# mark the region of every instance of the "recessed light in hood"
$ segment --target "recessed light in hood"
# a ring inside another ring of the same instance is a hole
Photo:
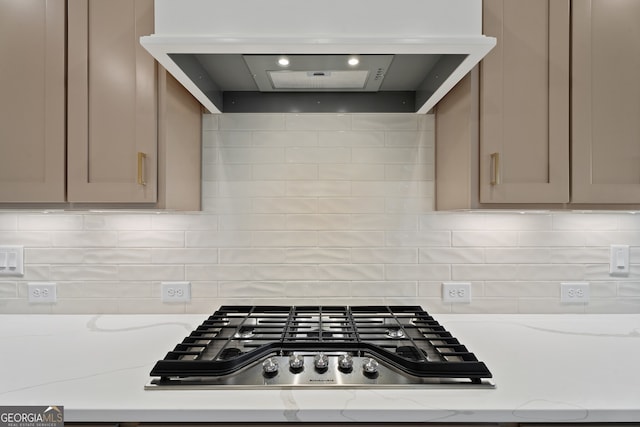
[[[321,9],[308,13],[299,0],[245,0],[241,2],[234,0],[155,0],[156,34],[142,38],[141,44],[211,112],[408,112],[427,113],[495,44],[495,39],[481,36],[481,0],[348,0],[325,0]],[[247,19],[246,10],[250,10],[262,19]],[[356,22],[351,18],[356,11],[362,18]],[[281,33],[286,18],[288,33]],[[285,58],[288,64],[278,63]]]

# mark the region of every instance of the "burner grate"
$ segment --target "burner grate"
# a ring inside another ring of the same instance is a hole
[[[151,375],[163,378],[196,376],[207,377],[229,375],[272,355],[283,356],[308,352],[346,353],[356,357],[373,357],[394,368],[417,377],[466,378],[477,381],[482,378],[491,378],[491,374],[483,363],[423,309],[417,306],[222,306],[153,367]]]

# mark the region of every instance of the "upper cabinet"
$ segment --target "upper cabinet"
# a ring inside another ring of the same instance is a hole
[[[528,203],[532,202],[563,203],[569,201],[569,51],[570,21],[569,0],[532,0],[524,2],[515,2],[511,0],[484,0],[483,28],[484,34],[497,37],[497,46],[482,60],[480,73],[480,202],[485,203]]]
[[[64,202],[65,196],[65,0],[0,0],[0,56],[2,60],[0,67],[0,201],[13,202]]]
[[[479,73],[472,74],[436,107],[436,142],[438,155],[450,157],[445,163],[437,159],[437,209],[522,206],[564,207],[594,205],[610,208],[626,204],[640,204],[640,57],[640,2],[635,0],[535,0],[524,2],[504,0],[484,0],[484,33],[497,38],[497,46],[480,64]],[[470,162],[476,170],[454,188],[439,182],[441,176],[448,179]],[[452,155],[456,150],[463,153],[456,165]],[[463,198],[454,194],[471,194]]]
[[[0,202],[67,202],[76,204],[91,203],[135,203],[147,207],[195,210],[200,209],[201,106],[140,46],[139,37],[153,32],[153,0],[0,0],[0,22],[3,35],[0,44],[4,58],[12,58],[5,78],[3,65],[0,86],[3,95],[0,105],[12,114],[2,114],[0,173]],[[175,178],[180,185],[171,185],[167,181]],[[55,191],[43,187],[45,179]]]
[[[138,42],[140,37],[153,32],[153,0],[68,0],[68,7],[68,195],[69,202],[155,202],[157,197],[157,120],[156,111],[157,89],[155,61]]]
[[[573,188],[572,201],[579,203],[640,203],[640,26],[640,0],[573,0],[572,15],[573,21],[572,140],[572,176]]]

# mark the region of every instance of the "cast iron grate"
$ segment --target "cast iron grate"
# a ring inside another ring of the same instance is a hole
[[[272,355],[286,356],[299,352],[346,352],[352,355],[373,357],[408,374],[420,377],[469,378],[473,383],[492,376],[485,364],[481,361],[430,315],[419,306],[222,306],[154,366],[150,375],[163,378],[176,377],[214,377],[228,375]]]

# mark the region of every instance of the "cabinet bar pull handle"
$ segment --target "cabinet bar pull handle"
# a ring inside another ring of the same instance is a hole
[[[146,154],[143,152],[138,152],[137,155],[137,184],[145,186],[146,182],[144,178],[145,174],[145,170],[144,165],[145,167]]]
[[[500,183],[500,157],[499,153],[493,153],[490,155],[491,159],[491,176],[490,185],[494,186]]]

